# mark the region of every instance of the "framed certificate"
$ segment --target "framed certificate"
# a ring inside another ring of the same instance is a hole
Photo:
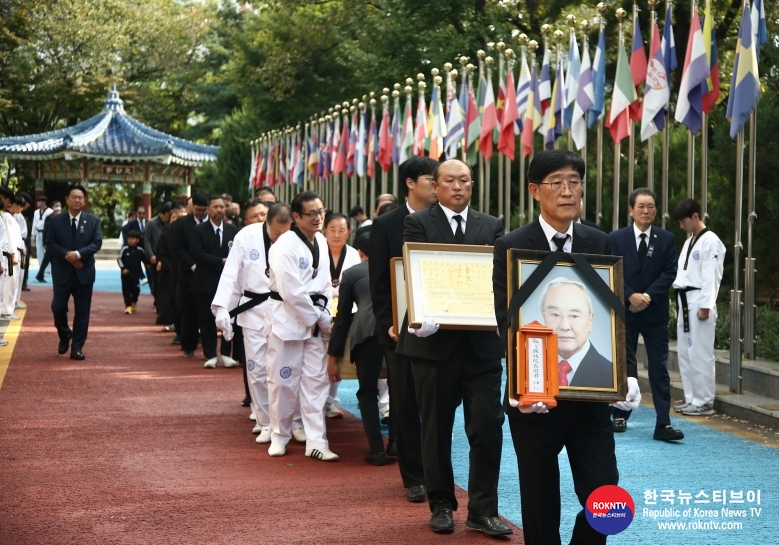
[[[413,243],[405,243],[403,260],[406,282],[406,296],[408,311],[408,322],[410,327],[420,327],[424,319],[431,318],[443,329],[496,330],[497,324],[494,309],[494,299],[492,287],[493,247],[489,246]]]
[[[391,293],[392,301],[393,325],[395,333],[398,334],[407,310],[405,273],[404,271],[403,258],[397,257],[390,260]]]

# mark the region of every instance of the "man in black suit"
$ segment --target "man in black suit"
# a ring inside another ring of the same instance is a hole
[[[426,319],[420,328],[409,328],[407,316],[402,326],[396,351],[410,357],[422,427],[422,447],[425,484],[432,516],[430,526],[435,533],[451,533],[454,529],[452,511],[457,509],[451,457],[452,432],[456,410],[462,400],[466,417],[465,429],[470,445],[469,497],[467,525],[491,536],[501,536],[513,533],[510,527],[498,517],[497,489],[501,457],[503,413],[500,400],[503,348],[497,335],[491,331],[473,331],[439,330],[433,319]],[[469,208],[474,183],[470,167],[462,161],[454,159],[439,164],[434,173],[433,187],[439,204],[407,216],[404,221],[404,242],[420,242],[446,244],[492,245],[503,232],[502,221]]]
[[[670,379],[667,368],[669,336],[668,326],[669,312],[669,290],[677,274],[677,255],[674,236],[669,232],[652,225],[657,214],[656,194],[647,188],[638,188],[629,196],[629,209],[634,224],[609,234],[613,254],[623,256],[625,304],[629,311],[626,315],[627,342],[635,352],[637,348],[639,333],[644,339],[647,354],[649,379],[656,415],[656,425],[653,436],[655,440],[671,441],[683,439],[684,433],[670,426]],[[617,409],[614,413],[614,432],[625,432],[630,412]]]
[[[594,321],[594,310],[589,292],[582,282],[566,277],[558,277],[547,283],[544,287],[541,298],[541,308],[544,324],[551,328],[558,336],[558,352],[560,359],[559,386],[607,388],[614,388],[614,373],[612,363],[600,354],[589,339]]]
[[[95,279],[95,254],[102,247],[102,235],[99,218],[82,211],[86,203],[87,191],[83,186],[77,184],[68,187],[66,198],[68,213],[51,216],[46,235],[46,248],[51,257],[53,289],[52,310],[59,337],[58,354],[64,354],[70,345],[71,350],[70,359],[84,360],[83,347],[87,338],[93,286]],[[74,302],[74,317],[72,331],[68,324],[68,302],[72,295]]]
[[[506,397],[505,408],[518,461],[524,538],[527,545],[560,543],[560,499],[558,455],[564,446],[567,450],[577,496],[583,507],[591,492],[602,485],[617,484],[618,474],[609,403],[558,400],[558,406],[549,410],[542,402],[520,410]],[[509,233],[495,242],[493,284],[496,317],[501,335],[505,340],[508,333],[507,290],[507,250],[511,248],[607,255],[611,253],[608,235],[575,222],[578,217],[577,202],[581,197],[585,165],[580,155],[564,150],[547,150],[536,154],[528,169],[529,192],[540,205],[540,215],[532,223]],[[582,510],[576,517],[571,543],[605,544],[606,536],[592,529]],[[635,358],[628,350],[629,400],[621,403],[621,408],[635,408],[640,400],[636,376]]]
[[[404,181],[401,187],[408,200],[401,207],[375,219],[371,225],[370,238],[371,245],[369,265],[371,296],[373,311],[379,326],[379,341],[385,348],[391,404],[390,425],[394,427],[399,470],[404,485],[408,490],[406,497],[408,501],[416,503],[423,502],[426,497],[421,449],[421,427],[409,357],[395,352],[399,333],[394,331],[391,292],[390,259],[403,256],[404,219],[411,213],[421,211],[433,205],[437,200],[432,185],[432,175],[439,162],[423,156],[413,156],[398,166],[399,179]]]
[[[190,242],[190,254],[196,265],[193,274],[191,288],[196,300],[197,314],[203,350],[206,360],[204,368],[216,368],[218,360],[226,367],[236,367],[237,363],[231,358],[231,342],[222,337],[219,359],[217,359],[217,330],[214,316],[211,310],[211,304],[216,294],[221,274],[237,230],[235,226],[223,221],[225,206],[221,195],[213,195],[209,198],[208,211],[208,220],[193,227]]]
[[[194,226],[201,223],[207,219],[208,203],[208,194],[198,190],[192,197],[192,213],[181,218],[171,227],[169,238],[174,260],[174,267],[178,269],[177,305],[179,314],[181,318],[181,329],[178,333],[184,357],[193,358],[198,342],[198,331],[197,308],[195,301],[195,296],[191,289],[193,274],[196,267],[190,252],[190,240]]]

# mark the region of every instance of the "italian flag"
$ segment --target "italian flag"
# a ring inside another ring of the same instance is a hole
[[[624,44],[620,43],[616,74],[609,115],[606,121],[606,125],[609,129],[613,139],[617,143],[630,134],[629,121],[629,105],[638,99],[633,83],[633,79],[628,58],[624,48]]]

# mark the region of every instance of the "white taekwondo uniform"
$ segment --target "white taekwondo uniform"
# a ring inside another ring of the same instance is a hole
[[[38,209],[33,215],[32,230],[32,234],[34,235],[36,243],[36,255],[38,262],[40,268],[44,255],[44,247],[43,232],[45,221],[54,211],[48,207],[42,211]]]
[[[321,233],[316,233],[314,242],[319,250],[319,260],[315,275],[312,252],[293,229],[280,236],[269,252],[270,274],[270,290],[277,293],[280,300],[272,299],[270,303],[271,330],[268,343],[267,366],[267,378],[271,429],[271,443],[275,445],[287,445],[290,439],[294,412],[299,398],[301,416],[306,436],[306,450],[329,448],[325,430],[324,409],[329,389],[323,334],[318,332],[317,321],[324,312],[330,312],[331,284],[326,240]],[[312,300],[312,296],[319,299],[316,306]]]
[[[21,284],[20,271],[20,264],[13,265],[9,257],[8,264],[8,274],[6,277],[5,287],[0,314],[5,315],[11,315],[15,311],[17,284]],[[18,262],[22,259],[20,250],[23,246],[18,220],[9,212],[5,211],[1,216],[5,225],[8,248],[8,253],[16,256]]]
[[[26,253],[25,254],[29,252],[29,247],[28,249],[26,243],[28,232],[28,227],[25,218],[20,212],[14,215],[18,222],[20,230],[21,244],[20,248]],[[16,284],[17,290],[15,296],[14,306],[20,301],[23,284],[23,279],[24,273],[20,273],[21,275]],[[20,255],[20,271],[23,264],[22,258]]]
[[[9,272],[9,265],[10,261],[6,254],[10,254],[6,226],[5,221],[0,221],[0,262],[3,268],[3,272],[0,276],[0,312],[2,309],[6,283]],[[0,214],[5,215],[0,210]]]
[[[685,242],[679,256],[677,275],[673,285],[676,290],[679,307],[677,322],[678,356],[685,398],[685,402],[696,406],[713,405],[715,394],[715,368],[714,345],[717,314],[716,300],[723,274],[723,268],[726,248],[714,232],[704,230],[695,240],[692,236]],[[709,309],[709,318],[703,321],[698,319],[697,314],[700,308]],[[684,308],[684,300],[678,292],[686,289],[687,309]],[[685,313],[687,313],[689,331],[685,332]]]

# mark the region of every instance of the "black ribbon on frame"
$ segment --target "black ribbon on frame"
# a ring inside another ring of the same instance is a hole
[[[559,262],[565,261],[568,256],[577,266],[589,285],[615,313],[624,323],[625,319],[625,306],[582,254],[559,252],[549,252],[529,277],[514,294],[510,302],[508,311],[511,325],[518,329],[517,319],[520,308]]]

